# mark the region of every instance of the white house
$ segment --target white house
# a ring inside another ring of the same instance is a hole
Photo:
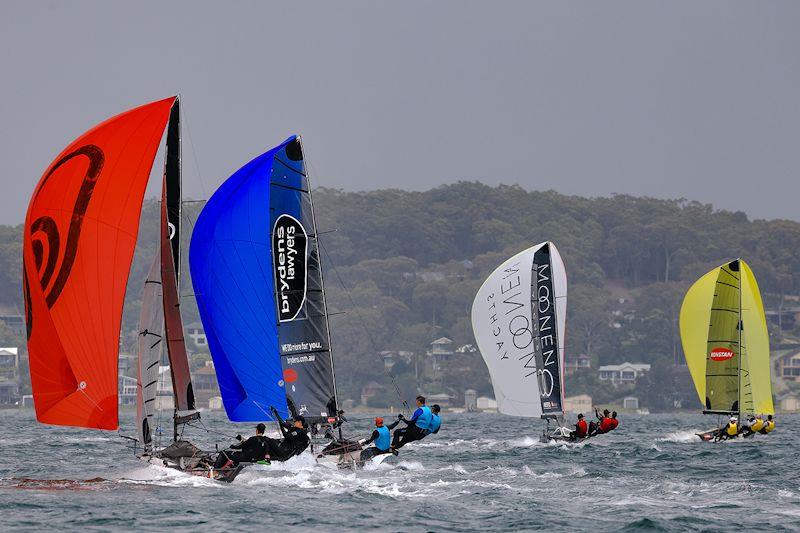
[[[497,403],[494,398],[486,397],[479,397],[476,399],[477,409],[480,411],[497,411]]]
[[[646,372],[650,371],[651,365],[647,364],[625,362],[618,365],[605,365],[598,368],[600,381],[611,381],[614,385],[625,384],[635,384],[638,377],[642,376]]]
[[[136,405],[137,389],[138,386],[137,379],[120,374],[118,375],[119,403],[121,405]]]
[[[592,410],[592,397],[587,394],[575,395],[577,396],[566,397],[564,400],[564,411],[570,413],[590,413]]]

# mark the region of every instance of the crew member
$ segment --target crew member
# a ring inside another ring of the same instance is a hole
[[[264,423],[259,423],[256,427],[256,435],[249,438],[245,441],[241,435],[237,435],[238,443],[231,445],[230,448],[238,451],[225,450],[219,453],[215,462],[214,468],[233,467],[237,465],[241,462],[257,462],[265,459],[268,452],[267,438],[264,434],[266,427]]]
[[[402,413],[398,415],[398,419],[406,423],[407,427],[395,430],[391,445],[392,449],[398,449],[410,442],[422,439],[428,430],[432,421],[432,412],[430,408],[425,405],[426,400],[425,397],[420,395],[416,399],[417,408],[413,414],[411,419],[406,419]]]
[[[589,432],[588,425],[582,412],[577,416],[577,421],[575,425],[575,429],[571,432],[570,436],[570,440],[576,440],[580,438],[586,438]]]
[[[607,421],[610,415],[609,409],[605,409],[601,416],[597,408],[595,408],[596,417],[598,421],[597,423],[593,422],[589,423],[589,431],[588,436],[591,437],[599,434],[604,433],[609,429],[610,425]]]
[[[763,428],[765,424],[763,418],[759,415],[751,415],[747,422],[747,424],[743,426],[742,431],[745,437],[748,437],[754,434],[759,432]]]
[[[438,404],[435,404],[431,407],[432,417],[429,429],[426,431],[425,435],[438,433],[441,426],[441,420],[440,413],[441,409]]]
[[[374,445],[361,451],[360,460],[365,461],[377,455],[394,452],[397,455],[397,451],[391,449],[391,436],[390,431],[399,424],[400,419],[386,426],[382,417],[376,417],[375,422],[375,427],[370,438],[359,442],[364,446],[374,443]]]
[[[734,438],[739,434],[738,419],[736,416],[731,416],[729,422],[722,428],[718,432],[714,441],[725,440],[732,438]]]
[[[759,433],[765,434],[769,434],[771,432],[775,429],[775,423],[772,415],[768,415],[767,420],[764,425],[763,428],[760,429]]]
[[[267,443],[269,459],[279,461],[285,461],[294,456],[300,454],[307,448],[310,443],[307,430],[307,425],[305,419],[300,415],[296,416],[290,421],[284,421],[276,409],[272,406],[271,410],[277,421],[283,438],[281,439],[276,439],[265,437]]]
[[[608,427],[607,431],[603,431],[606,432],[611,431],[617,428],[619,423],[617,417],[617,412],[613,411],[609,419],[608,420]]]

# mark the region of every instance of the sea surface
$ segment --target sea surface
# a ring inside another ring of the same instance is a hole
[[[310,454],[270,466],[249,467],[230,485],[137,461],[127,441],[114,433],[37,425],[32,410],[0,410],[0,530],[190,531],[210,530],[321,531],[371,530],[390,531],[502,531],[543,530],[657,531],[800,530],[800,482],[797,416],[778,417],[778,429],[770,435],[721,444],[703,443],[693,433],[714,426],[717,421],[698,415],[622,416],[619,430],[578,445],[540,444],[541,421],[487,414],[445,414],[441,433],[402,449],[401,456],[375,468],[353,473],[316,465]],[[192,429],[190,437],[208,449],[239,433],[252,434],[251,426],[229,424],[222,413],[203,413],[210,432]],[[346,434],[366,437],[370,427],[370,416],[354,415]],[[122,432],[132,432],[133,413],[122,412]]]

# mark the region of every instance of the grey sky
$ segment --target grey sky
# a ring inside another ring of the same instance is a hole
[[[198,177],[189,142],[184,147],[186,195],[203,197],[245,162],[295,132],[301,133],[312,165],[313,185],[358,190],[391,187],[420,189],[464,179],[589,195],[619,193],[696,199],[759,217],[797,219],[800,107],[800,2],[532,2],[142,2],[50,2],[0,1],[0,95],[1,223],[21,223],[33,187],[52,158],[77,135],[103,119],[133,106],[181,92],[192,142],[203,182]]]

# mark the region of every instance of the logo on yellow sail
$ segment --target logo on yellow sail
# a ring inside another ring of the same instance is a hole
[[[714,361],[725,361],[730,359],[734,357],[734,352],[727,348],[718,347],[711,350],[710,355],[710,359]]]

